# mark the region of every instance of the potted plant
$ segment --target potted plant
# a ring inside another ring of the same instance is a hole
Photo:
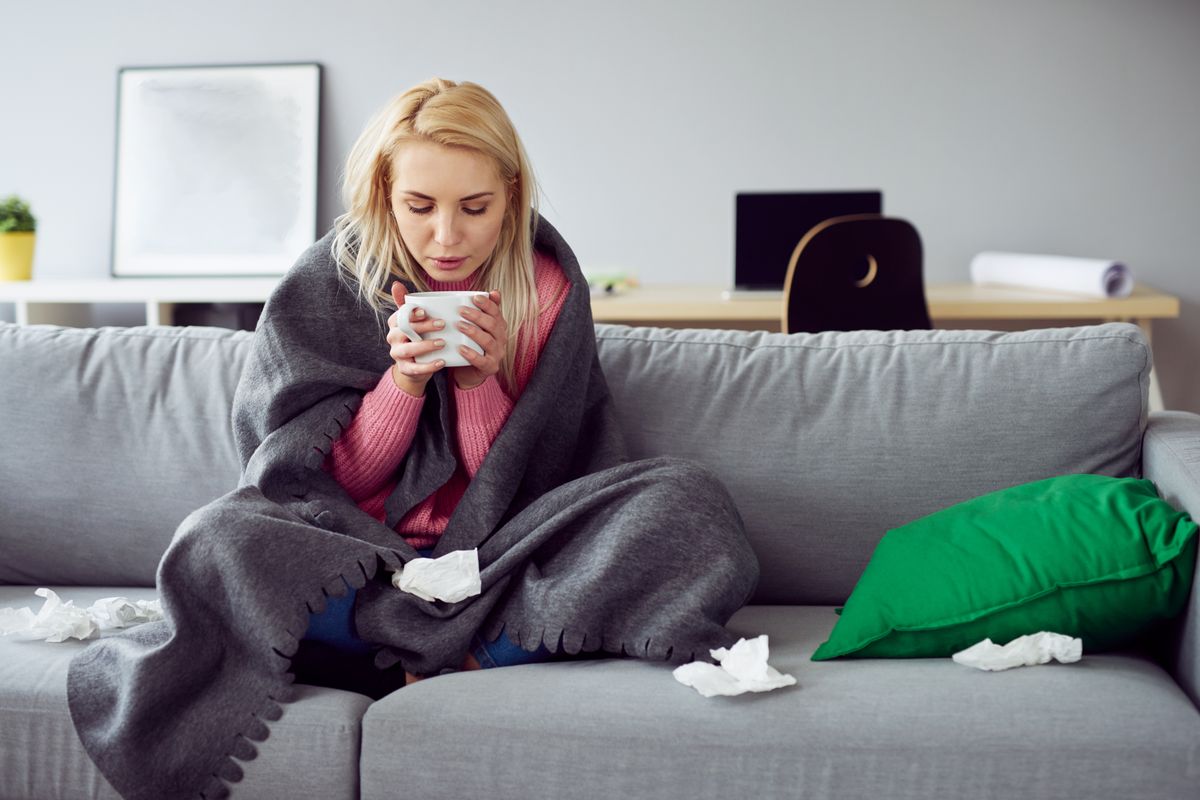
[[[15,194],[0,202],[0,280],[31,280],[32,268],[36,223],[28,205]]]

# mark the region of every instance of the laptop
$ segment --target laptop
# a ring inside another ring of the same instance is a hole
[[[750,192],[737,192],[735,207],[735,248],[733,289],[724,293],[725,299],[781,299],[787,270],[793,251],[801,239],[812,227],[829,218],[851,214],[882,213],[882,190],[857,190],[853,191]]]

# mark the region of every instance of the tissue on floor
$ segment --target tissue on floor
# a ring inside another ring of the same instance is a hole
[[[1076,293],[1105,298],[1126,297],[1131,293],[1135,281],[1127,266],[1116,261],[1062,256],[995,252],[982,252],[973,257],[970,267],[971,279],[975,283],[1004,284]]]
[[[392,575],[392,586],[428,601],[439,600],[450,603],[481,594],[481,582],[477,549],[454,551],[435,559],[417,558],[410,561]]]
[[[710,650],[712,656],[720,665],[697,661],[682,665],[673,671],[673,675],[680,683],[694,688],[705,697],[738,695],[747,692],[763,692],[796,684],[794,676],[780,673],[767,663],[769,655],[768,635],[762,635],[750,640],[742,638],[730,648]]]
[[[1054,659],[1062,663],[1078,662],[1082,656],[1082,643],[1080,638],[1074,638],[1061,634],[1044,631],[1019,637],[1002,646],[993,643],[990,639],[986,639],[960,652],[953,654],[952,659],[957,663],[987,671],[999,671],[1015,667],[1045,664]]]
[[[48,642],[62,642],[72,638],[82,640],[95,638],[103,632],[161,619],[162,615],[160,600],[131,602],[126,597],[111,597],[98,600],[86,609],[77,608],[72,601],[64,601],[52,590],[43,587],[36,590],[35,594],[46,599],[42,607],[36,614],[29,608],[0,608],[0,635],[26,640],[44,640]]]

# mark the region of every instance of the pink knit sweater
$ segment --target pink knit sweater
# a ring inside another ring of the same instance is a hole
[[[396,530],[415,548],[432,548],[445,529],[451,515],[533,373],[540,353],[546,342],[564,302],[570,284],[554,257],[535,251],[535,277],[539,308],[543,308],[535,323],[517,337],[515,363],[516,386],[506,391],[494,375],[470,390],[459,389],[450,378],[453,416],[460,464],[448,482],[412,509],[397,525]],[[413,440],[425,398],[411,396],[397,387],[388,369],[374,388],[366,393],[355,418],[333,445],[324,466],[363,510],[383,522],[384,503],[398,482],[395,474]],[[475,274],[461,282],[440,282],[427,279],[431,290],[472,290]]]

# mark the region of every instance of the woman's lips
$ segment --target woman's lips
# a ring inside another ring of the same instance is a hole
[[[434,258],[435,263],[440,269],[447,270],[451,270],[457,268],[465,262],[466,258],[448,259],[444,259]]]

